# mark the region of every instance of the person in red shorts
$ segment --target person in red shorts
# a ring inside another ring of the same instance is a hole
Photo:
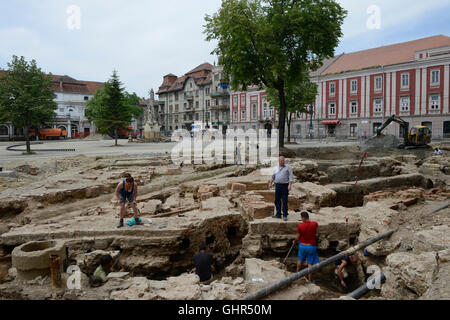
[[[314,265],[319,263],[319,258],[317,250],[317,244],[316,240],[318,227],[318,223],[310,220],[309,213],[305,211],[301,213],[302,220],[303,222],[298,226],[297,233],[297,237],[294,241],[294,245],[299,243],[299,260],[297,266],[297,273],[301,271],[302,264],[306,262],[308,263],[308,267],[310,268]],[[309,279],[312,283],[313,279],[312,274],[309,274]]]

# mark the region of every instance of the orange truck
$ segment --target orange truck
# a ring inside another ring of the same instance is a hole
[[[42,140],[57,140],[63,138],[64,140],[67,136],[67,132],[66,130],[58,129],[40,129],[39,132],[39,139]],[[32,140],[36,140],[36,130],[32,128],[29,135]]]

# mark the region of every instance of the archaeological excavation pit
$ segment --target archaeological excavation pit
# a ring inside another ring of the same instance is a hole
[[[270,177],[261,175],[257,167],[209,166],[186,166],[171,171],[169,159],[97,160],[88,167],[77,168],[42,184],[14,191],[21,196],[15,199],[9,190],[0,203],[2,226],[0,237],[0,268],[3,262],[7,271],[0,272],[0,297],[19,296],[23,299],[45,297],[36,287],[51,285],[48,271],[24,276],[28,272],[14,253],[18,248],[23,255],[49,250],[57,244],[65,250],[58,253],[67,260],[64,267],[77,265],[82,272],[86,290],[76,296],[69,289],[54,299],[241,299],[295,273],[298,249],[292,250],[285,266],[282,262],[291,248],[303,209],[309,211],[311,219],[319,223],[318,246],[320,260],[324,261],[366,240],[393,229],[399,230],[392,236],[357,252],[361,262],[361,270],[349,269],[348,286],[354,290],[370,276],[369,267],[378,266],[386,275],[387,281],[382,290],[371,291],[364,299],[415,299],[431,296],[436,285],[433,279],[445,276],[449,246],[447,241],[448,209],[442,210],[425,223],[422,216],[444,205],[450,197],[445,171],[449,158],[420,158],[413,155],[386,154],[379,158],[369,153],[362,163],[363,151],[350,149],[330,154],[326,148],[307,159],[295,156],[286,162],[293,167],[295,179],[289,198],[289,221],[274,221],[274,191],[266,189]],[[335,299],[347,294],[334,277],[335,265],[331,264],[315,273],[316,285],[300,280],[266,298],[271,299],[306,300]],[[126,172],[140,177],[138,207],[145,225],[116,229],[119,211],[112,201],[111,188],[119,182]],[[214,282],[207,286],[200,285],[195,275],[188,273],[194,266],[192,258],[203,241],[214,257],[217,270]],[[112,271],[119,272],[102,288],[90,288],[86,280],[95,270],[103,254],[111,254],[114,262]],[[422,259],[428,269],[433,270],[433,277],[415,274],[410,265],[415,258]],[[25,294],[11,290],[18,282],[31,289]],[[442,257],[438,267],[429,257],[437,253]],[[87,184],[83,187],[73,183],[80,174]],[[14,210],[14,199],[28,204]],[[30,270],[49,270],[37,265]],[[445,240],[436,240],[436,232]],[[309,153],[297,151],[301,156]]]

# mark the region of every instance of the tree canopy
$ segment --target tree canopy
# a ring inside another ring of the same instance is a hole
[[[110,80],[105,83],[105,87],[97,91],[93,99],[87,103],[86,116],[89,120],[94,122],[100,133],[110,134],[114,134],[117,146],[118,130],[128,126],[134,118],[136,119],[142,115],[143,111],[139,106],[139,98],[135,93],[130,94],[125,91],[120,81],[116,71],[114,71]]]
[[[28,62],[22,57],[13,56],[12,60],[8,65],[9,69],[4,72],[0,73],[0,112],[2,121],[11,121],[15,127],[24,128],[24,132],[27,143],[27,153],[31,152],[29,137],[29,129],[33,126],[38,126],[47,122],[53,121],[57,105],[54,101],[54,93],[52,90],[52,78],[51,74],[46,74],[39,69],[35,60]]]
[[[212,53],[219,57],[219,64],[224,65],[224,72],[231,80],[232,87],[236,90],[240,87],[245,91],[250,84],[278,91],[280,110],[280,147],[284,147],[284,126],[286,115],[286,88],[292,87],[301,83],[304,72],[316,70],[322,65],[324,59],[332,57],[342,35],[341,27],[347,13],[336,1],[330,0],[223,0],[222,5],[218,12],[212,15],[206,15],[205,33],[207,41],[218,40],[218,45]]]

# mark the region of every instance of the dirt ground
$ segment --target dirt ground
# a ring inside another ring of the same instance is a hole
[[[0,177],[0,299],[210,299],[240,299],[295,272],[297,249],[293,250],[285,266],[279,263],[287,254],[299,223],[301,210],[309,211],[313,219],[319,222],[319,254],[322,261],[358,243],[390,230],[397,230],[392,237],[368,248],[368,254],[359,251],[362,275],[350,269],[349,287],[356,289],[369,277],[368,266],[377,265],[389,278],[382,289],[372,292],[363,299],[441,299],[450,296],[448,285],[450,270],[449,208],[433,213],[450,202],[450,156],[436,157],[428,150],[407,150],[361,148],[354,144],[324,144],[318,145],[289,146],[287,163],[294,168],[295,182],[290,197],[290,213],[288,222],[274,221],[274,191],[266,189],[269,177],[262,174],[259,166],[175,166],[159,145],[153,152],[143,148],[129,154],[98,154],[92,153],[53,158],[37,157],[32,160],[0,158],[0,165],[6,170],[15,170],[17,177]],[[82,291],[53,287],[49,276],[26,281],[20,277],[26,270],[17,269],[13,262],[14,249],[30,241],[62,240],[67,248],[66,266],[76,265],[81,268],[84,281]],[[329,266],[315,274],[315,285],[303,279],[265,298],[289,300],[320,300],[337,299],[347,294],[334,278],[334,266]],[[125,173],[132,173],[139,185],[138,207],[145,225],[117,229],[118,209],[113,200],[115,188]],[[218,269],[214,282],[208,285],[199,284],[197,276],[185,273],[193,267],[192,257],[200,242],[206,242],[215,259]],[[114,251],[115,271],[124,269],[128,272],[108,281],[102,288],[90,288],[86,280],[98,264],[99,256]],[[423,267],[432,273],[426,273],[413,262],[423,261]],[[360,168],[360,161],[365,151],[368,155]],[[357,186],[353,185],[357,174],[360,181]]]

